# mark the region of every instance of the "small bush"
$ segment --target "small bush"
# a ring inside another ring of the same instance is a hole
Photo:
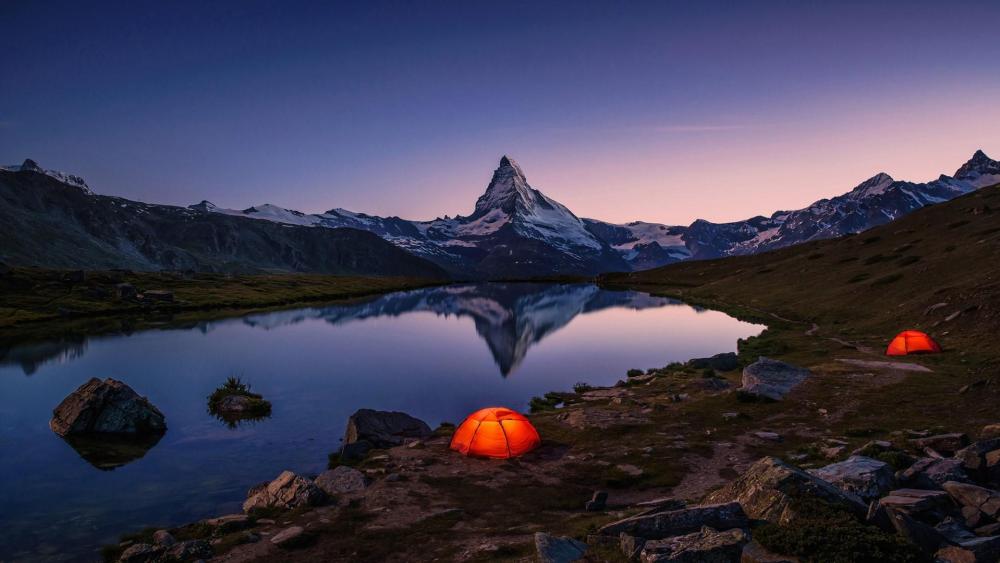
[[[754,530],[754,538],[771,551],[784,554],[798,556],[803,563],[851,563],[855,562],[910,563],[930,561],[920,550],[898,535],[887,533],[874,526],[863,524],[844,509],[810,497],[794,498],[792,507],[797,517],[792,524],[786,525],[767,523]]]
[[[702,378],[713,378],[717,377],[715,370],[711,368],[705,368],[702,372],[701,374]]]
[[[630,369],[626,372],[627,377],[637,377],[643,375],[644,375],[644,371],[639,369]]]
[[[208,411],[234,429],[240,421],[260,420],[270,416],[272,407],[270,402],[263,399],[262,395],[252,392],[250,385],[237,376],[230,376],[223,385],[216,389],[208,398]],[[248,409],[240,413],[220,412],[220,408],[224,399],[230,396],[242,396],[249,399]]]
[[[577,382],[573,387],[574,392],[580,394],[584,393],[593,389],[593,386],[584,382]]]

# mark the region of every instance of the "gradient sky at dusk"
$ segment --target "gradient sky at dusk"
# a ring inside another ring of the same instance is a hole
[[[530,182],[580,215],[621,222],[638,219],[684,225],[698,217],[721,221],[797,207],[846,191],[878,171],[918,182],[952,172],[979,148],[1000,159],[1000,2],[592,2],[205,2],[34,2],[18,0],[1,2],[0,163],[16,163],[30,156],[46,167],[83,175],[96,192],[182,206],[208,199],[221,206],[241,208],[266,202],[314,213],[336,207],[415,219],[470,213],[502,153],[510,154],[524,169]]]

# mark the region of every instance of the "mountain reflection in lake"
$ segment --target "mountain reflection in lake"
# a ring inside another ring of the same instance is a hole
[[[0,561],[93,559],[94,550],[126,531],[190,521],[207,516],[238,511],[247,488],[288,468],[305,474],[325,468],[327,454],[338,449],[347,416],[359,408],[402,410],[427,421],[432,427],[443,421],[458,422],[466,414],[484,406],[503,405],[526,411],[529,399],[550,390],[569,390],[576,381],[610,386],[630,368],[647,368],[735,349],[737,339],[757,334],[762,328],[724,315],[641,293],[607,291],[590,284],[493,284],[450,286],[390,294],[361,303],[269,312],[187,326],[36,344],[0,350],[0,514]],[[166,415],[168,430],[159,442],[132,448],[113,443],[106,451],[92,441],[71,446],[47,429],[52,410],[67,394],[91,377],[120,379],[148,398]],[[239,375],[273,403],[272,417],[232,429],[206,411],[207,396],[230,375]]]

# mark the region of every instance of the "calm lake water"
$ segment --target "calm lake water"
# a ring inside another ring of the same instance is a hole
[[[736,349],[736,339],[758,334],[762,328],[722,314],[635,292],[611,292],[586,284],[475,284],[394,293],[360,304],[295,309],[202,323],[197,326],[94,337],[83,341],[46,343],[0,351],[0,561],[96,560],[99,545],[114,542],[121,533],[152,526],[168,526],[239,510],[247,488],[286,469],[308,474],[323,471],[329,453],[338,449],[348,415],[360,408],[404,411],[427,421],[432,427],[443,421],[460,422],[465,415],[483,406],[502,405],[524,411],[531,397],[552,390],[569,390],[576,381],[610,386],[630,368],[648,368]],[[120,379],[148,398],[166,415],[168,430],[159,442],[112,459],[63,440],[47,428],[52,409],[68,394],[91,377]],[[206,412],[206,398],[228,375],[240,375],[274,404],[269,419],[232,429]]]

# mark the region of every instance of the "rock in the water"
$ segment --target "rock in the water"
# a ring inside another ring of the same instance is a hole
[[[290,509],[302,506],[315,506],[320,504],[325,500],[326,496],[324,492],[312,482],[289,471],[284,471],[276,479],[265,485],[253,488],[248,495],[248,499],[243,503],[243,510],[248,513],[254,509],[272,507]]]
[[[610,523],[598,529],[600,534],[617,536],[623,533],[651,540],[694,533],[706,526],[716,529],[748,528],[749,522],[743,509],[738,502],[724,502],[726,503],[696,506],[675,510],[654,512],[650,514],[641,514]]]
[[[166,429],[164,415],[145,398],[140,396],[129,386],[119,381],[109,378],[103,381],[93,378],[69,395],[54,409],[52,418],[49,424],[52,430],[62,436],[89,433],[106,433],[139,435],[163,433]]]
[[[743,369],[741,395],[759,399],[763,399],[777,401],[782,400],[785,395],[802,382],[811,374],[809,370],[776,360],[761,357],[757,361]]]
[[[959,504],[964,507],[974,507],[991,518],[996,519],[1000,514],[1000,494],[995,491],[971,484],[956,482],[944,482],[941,487]]]
[[[568,563],[582,559],[587,551],[587,544],[571,538],[553,536],[542,532],[536,532],[534,538],[536,550],[540,563]]]
[[[422,439],[430,436],[432,432],[428,425],[423,421],[401,412],[377,411],[369,409],[362,409],[355,412],[348,420],[344,441],[345,446],[351,444],[359,442],[369,442],[373,448],[388,448],[401,445],[408,439]]]
[[[648,541],[644,544],[640,557],[643,563],[667,562],[688,563],[731,563],[740,561],[743,546],[748,540],[747,534],[742,529],[732,529],[720,532],[705,526],[698,532],[660,540]]]
[[[847,460],[808,471],[813,475],[833,484],[844,491],[856,494],[865,502],[869,502],[882,496],[892,488],[894,481],[894,472],[888,464],[871,458],[860,456],[851,456]]]
[[[718,371],[730,371],[738,369],[740,365],[736,353],[725,353],[717,354],[708,358],[697,358],[689,361],[688,365],[695,369],[704,369],[709,368]]]
[[[368,480],[362,472],[350,467],[344,466],[339,466],[331,470],[326,471],[316,477],[314,483],[328,495],[335,495],[360,491],[364,490],[368,485]]]
[[[271,543],[280,547],[293,547],[303,540],[305,532],[304,528],[300,526],[292,526],[275,534],[271,539]]]
[[[739,502],[750,518],[766,520],[780,524],[786,524],[792,521],[795,515],[792,505],[793,496],[808,495],[845,508],[859,517],[864,517],[867,513],[867,506],[853,493],[843,491],[825,481],[789,465],[774,457],[765,457],[755,463],[740,476],[720,489],[708,495],[706,501],[715,503]],[[737,526],[712,526],[719,530]]]
[[[940,488],[943,483],[950,481],[967,482],[969,478],[963,468],[962,461],[957,459],[927,458],[921,458],[908,468],[898,473],[896,478],[901,482],[919,488]]]
[[[913,439],[909,442],[918,449],[930,448],[943,454],[952,454],[963,448],[969,444],[969,440],[967,435],[963,433],[949,433]]]

